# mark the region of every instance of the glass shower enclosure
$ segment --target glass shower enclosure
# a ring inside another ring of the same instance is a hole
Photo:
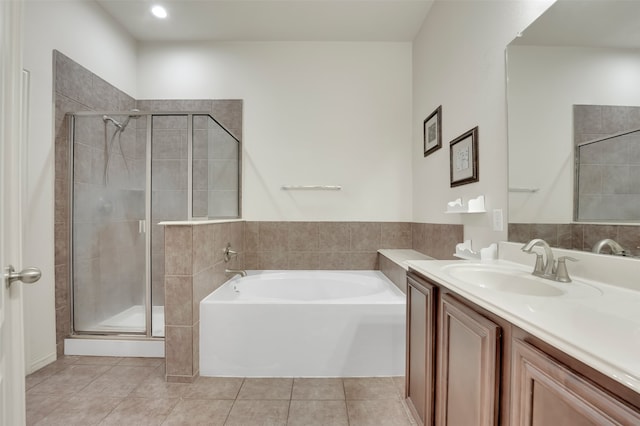
[[[134,110],[130,112],[81,112],[70,114],[70,190],[71,238],[70,286],[72,309],[72,333],[78,335],[125,335],[155,337],[164,337],[164,227],[158,224],[163,221],[234,218],[240,217],[240,172],[241,150],[239,140],[209,114],[200,112],[146,113]]]

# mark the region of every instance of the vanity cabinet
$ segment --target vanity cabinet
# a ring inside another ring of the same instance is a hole
[[[632,390],[494,314],[468,301],[445,287],[410,270],[407,281],[407,354],[406,391],[407,403],[416,421],[423,425],[451,426],[486,425],[572,426],[585,425],[640,425],[640,394]]]
[[[640,413],[627,406],[599,387],[579,375],[537,348],[517,338],[513,343],[512,410],[511,417],[514,425],[626,425],[640,425]]]
[[[434,417],[435,355],[436,315],[436,307],[437,287],[425,281],[408,278],[406,296],[407,294],[407,336],[405,389],[407,404],[417,422],[422,425],[432,425]]]
[[[437,369],[436,414],[436,426],[463,426],[472,425],[485,426],[496,425],[498,421],[499,393],[500,327],[496,324],[458,301],[449,294],[443,294],[440,300],[437,353],[438,365]]]

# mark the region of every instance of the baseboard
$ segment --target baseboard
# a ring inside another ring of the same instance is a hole
[[[26,375],[30,374],[40,369],[53,362],[57,359],[56,353],[55,351],[31,363],[26,365]]]

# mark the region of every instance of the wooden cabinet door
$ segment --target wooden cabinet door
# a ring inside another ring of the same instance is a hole
[[[511,418],[514,425],[529,425],[534,426],[553,425],[562,426],[585,425],[640,425],[640,413],[619,401],[600,388],[578,375],[543,352],[517,338],[513,343],[512,368],[512,413]]]
[[[435,333],[436,287],[424,281],[408,278],[407,295],[407,339],[406,382],[405,391],[408,405],[416,421],[423,425],[432,425],[434,417],[435,351]]]
[[[436,425],[441,426],[492,426],[498,424],[500,354],[499,349],[500,327],[493,322],[459,302],[448,294],[441,296],[438,335],[438,359],[436,401]]]

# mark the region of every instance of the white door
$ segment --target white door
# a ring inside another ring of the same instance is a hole
[[[17,268],[21,267],[22,249],[21,240],[22,232],[21,211],[22,201],[23,169],[25,162],[22,155],[24,134],[22,118],[22,1],[0,1],[0,265],[4,278],[0,284],[0,425],[21,425],[25,423],[24,346],[22,307],[22,284],[18,279],[22,278],[25,282],[37,280],[40,271],[32,270],[24,277],[17,273],[12,273],[8,267],[11,263]]]

